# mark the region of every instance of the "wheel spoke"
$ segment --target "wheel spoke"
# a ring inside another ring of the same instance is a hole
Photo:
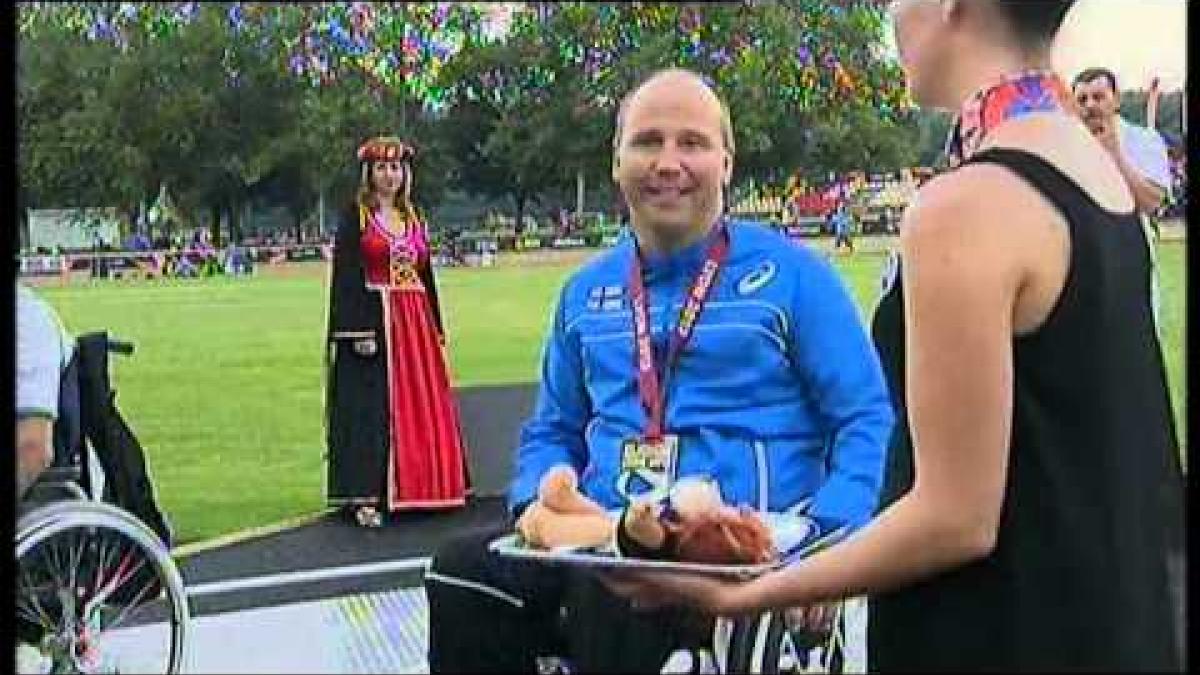
[[[44,630],[51,630],[55,627],[53,617],[42,607],[39,597],[40,588],[31,583],[29,574],[26,570],[21,572],[19,588],[25,591],[28,601],[18,601],[18,615],[23,610],[26,618],[37,624]]]
[[[52,576],[59,579],[61,575],[62,566],[59,560],[58,551],[58,547],[52,542],[47,541],[42,543],[38,548],[39,555],[48,563],[48,567]]]
[[[131,551],[122,558],[119,566],[103,589],[98,589],[92,600],[103,604],[110,595],[138,572],[145,564],[145,557],[140,554],[132,569],[125,571],[133,560],[133,556],[139,553],[136,551]]]
[[[104,581],[104,574],[107,569],[111,558],[109,548],[105,537],[97,537],[95,544],[98,550],[98,563],[96,567],[94,580],[92,585],[93,593],[99,590],[102,586]]]
[[[128,603],[124,604],[120,611],[114,620],[104,627],[106,629],[114,629],[122,624],[127,616],[132,610],[141,606],[144,598],[154,586],[154,583],[144,583],[136,596]]]
[[[86,544],[77,528],[73,528],[66,531],[70,538],[74,540],[68,551],[70,563],[70,587],[73,600],[78,600],[79,580],[79,567],[82,561],[84,553],[82,549]]]

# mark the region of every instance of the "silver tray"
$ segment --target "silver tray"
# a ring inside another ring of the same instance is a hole
[[[731,565],[694,563],[618,557],[610,544],[597,547],[561,547],[547,550],[531,548],[523,544],[519,534],[513,533],[499,537],[489,543],[489,550],[503,556],[522,559],[546,564],[605,569],[624,569],[669,571],[744,579],[755,577],[800,559],[832,543],[844,535],[844,529],[837,530],[812,541],[805,541],[814,525],[812,521],[804,516],[770,513],[764,519],[772,533],[776,549],[783,552],[779,559],[767,563]]]

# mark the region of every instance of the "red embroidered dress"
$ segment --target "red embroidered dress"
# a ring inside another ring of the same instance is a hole
[[[456,506],[465,504],[465,452],[442,343],[424,286],[418,276],[417,267],[430,265],[429,242],[422,222],[407,222],[399,232],[386,227],[375,210],[366,215],[361,238],[362,259],[368,289],[381,293],[384,335],[381,354],[387,365],[390,450],[388,454],[386,503],[389,510]]]

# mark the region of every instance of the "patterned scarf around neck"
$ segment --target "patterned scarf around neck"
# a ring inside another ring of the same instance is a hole
[[[1006,120],[1032,113],[1067,109],[1071,104],[1071,94],[1060,76],[1048,70],[1031,70],[1003,77],[999,81],[983,87],[965,101],[946,142],[945,152],[950,168],[955,168],[977,151],[987,134]]]

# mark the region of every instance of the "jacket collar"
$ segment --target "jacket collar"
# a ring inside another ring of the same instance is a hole
[[[693,274],[701,267],[707,256],[708,249],[712,239],[713,230],[710,228],[709,235],[681,249],[665,253],[649,252],[642,251],[642,267],[647,280]],[[636,239],[630,226],[628,232],[630,263],[636,250]],[[729,225],[726,219],[727,230]]]

